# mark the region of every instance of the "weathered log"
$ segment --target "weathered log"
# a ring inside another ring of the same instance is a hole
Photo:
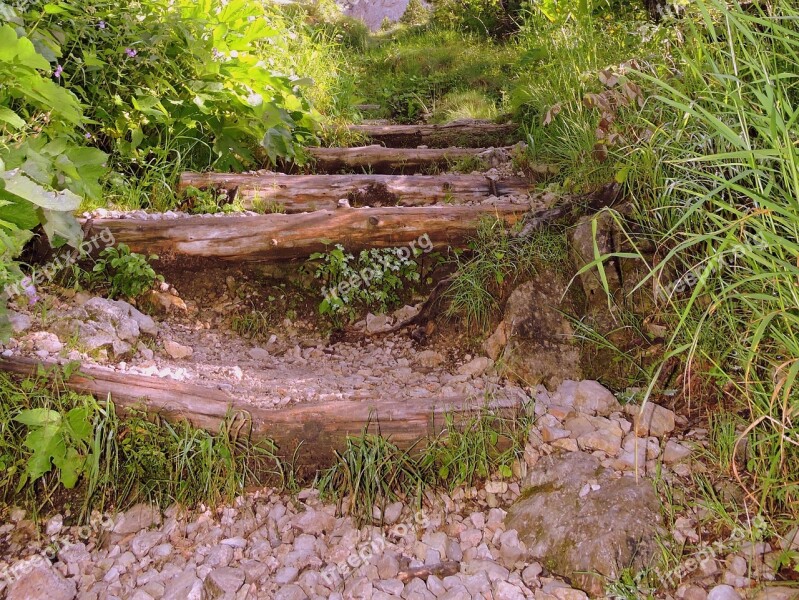
[[[536,197],[531,204],[485,203],[477,205],[456,206],[365,208],[361,209],[349,208],[298,214],[192,216],[175,219],[96,219],[91,222],[89,236],[95,235],[108,229],[117,243],[126,243],[134,252],[159,254],[162,264],[181,260],[181,266],[191,267],[192,259],[216,259],[224,261],[249,262],[304,258],[315,252],[323,252],[338,242],[351,251],[374,248],[397,247],[416,243],[425,236],[424,243],[443,250],[445,246],[462,247],[476,231],[482,219],[494,216],[510,224],[517,223],[530,209],[545,210],[544,201]]]
[[[404,400],[344,401],[299,404],[271,409],[262,408],[229,392],[164,378],[133,375],[96,367],[85,367],[63,383],[66,387],[77,392],[90,394],[102,401],[110,397],[121,414],[136,409],[159,415],[169,420],[185,419],[195,426],[216,433],[231,414],[244,413],[250,417],[252,439],[272,439],[283,452],[290,453],[301,444],[301,454],[297,457],[304,465],[328,466],[335,450],[343,449],[347,436],[358,435],[366,428],[373,432],[379,432],[403,448],[411,447],[429,434],[435,435],[443,429],[445,412],[454,413],[463,416],[483,406],[464,397],[424,398]],[[60,377],[59,366],[52,361],[41,361],[20,357],[0,358],[0,370],[25,377],[37,376],[41,364],[48,370],[53,381]],[[518,408],[518,403],[508,399],[495,399],[487,406],[500,411]]]
[[[411,174],[427,168],[447,168],[459,161],[476,157],[487,150],[486,148],[429,148],[425,149],[409,148],[388,148],[377,145],[349,148],[308,148],[308,153],[314,160],[314,169],[321,173],[339,173],[346,170],[350,171],[363,169],[375,174]]]
[[[286,213],[306,212],[336,208],[340,199],[347,199],[352,207],[375,206],[427,206],[441,202],[455,203],[478,202],[492,195],[526,196],[534,186],[522,178],[490,179],[481,175],[398,176],[384,175],[286,175],[274,173],[248,174],[202,173],[187,172],[181,175],[178,188],[183,189],[189,186],[200,188],[224,189],[234,193],[245,207],[268,209],[278,206]]]
[[[519,140],[518,126],[514,124],[499,124],[487,121],[469,120],[462,120],[440,125],[382,125],[366,124],[350,126],[350,131],[390,147],[401,147],[412,148],[422,145],[439,148],[451,146],[465,147],[490,146],[500,146],[511,145]]]

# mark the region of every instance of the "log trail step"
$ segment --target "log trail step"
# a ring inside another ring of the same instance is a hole
[[[518,204],[488,202],[476,205],[456,206],[365,208],[346,208],[297,214],[190,216],[173,219],[96,219],[84,225],[90,238],[108,229],[118,243],[126,243],[134,252],[159,254],[162,264],[179,260],[182,266],[191,266],[191,259],[211,259],[235,262],[273,261],[296,258],[307,258],[311,253],[327,251],[334,243],[341,243],[350,251],[408,245],[426,234],[434,247],[464,247],[485,217],[496,217],[511,225],[517,223],[532,209],[545,214],[547,206],[543,196]]]
[[[461,418],[482,406],[462,396],[421,398],[399,401],[376,400],[372,401],[335,401],[297,404],[278,408],[264,408],[233,393],[199,385],[180,382],[164,378],[126,374],[103,368],[84,367],[63,384],[71,390],[91,394],[101,400],[111,397],[120,412],[143,408],[170,420],[184,419],[196,426],[216,433],[227,417],[238,412],[246,412],[251,420],[253,439],[272,439],[283,452],[290,452],[302,442],[302,451],[298,456],[303,464],[316,466],[329,464],[334,451],[344,448],[347,435],[359,435],[368,425],[401,447],[408,448],[427,435],[435,435],[443,429],[447,412]],[[60,370],[57,364],[50,360],[41,361],[22,357],[0,358],[0,370],[28,377],[37,376],[41,365],[55,373]],[[494,398],[486,407],[496,410],[512,410],[520,407],[518,399]]]
[[[459,161],[475,158],[488,152],[490,148],[461,148],[457,147],[441,148],[389,148],[379,145],[345,148],[307,148],[308,153],[314,160],[313,169],[319,173],[335,174],[345,171],[366,171],[377,174],[412,174],[427,168],[448,168]],[[503,147],[495,149],[510,154],[512,147]]]
[[[425,206],[438,203],[459,204],[482,201],[491,196],[527,196],[534,186],[522,177],[495,179],[480,175],[395,176],[389,175],[287,175],[272,173],[262,174],[184,173],[180,177],[179,190],[188,187],[222,189],[235,193],[245,208],[271,207],[276,203],[288,213],[303,212],[336,208],[340,199],[347,199],[351,206]]]
[[[487,121],[463,120],[440,125],[394,125],[390,124],[384,125],[366,124],[349,126],[350,131],[389,147],[399,147],[412,148],[422,145],[434,148],[444,148],[452,146],[463,147],[480,147],[513,145],[520,139],[518,126],[514,124],[499,124]]]

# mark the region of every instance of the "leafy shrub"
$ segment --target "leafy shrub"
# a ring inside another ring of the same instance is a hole
[[[25,21],[52,38],[64,40],[53,52],[59,60],[61,79],[88,107],[87,115],[97,124],[90,129],[97,145],[113,155],[116,166],[133,172],[155,161],[180,157],[187,168],[212,166],[219,169],[239,169],[259,162],[259,146],[273,162],[278,157],[299,157],[301,144],[312,138],[313,123],[308,105],[297,90],[308,82],[275,71],[276,59],[284,49],[282,34],[285,28],[279,15],[264,4],[237,0],[222,2],[218,0],[147,0],[138,3],[86,2],[63,2],[41,6],[34,2],[23,14]]]
[[[400,20],[401,23],[405,25],[416,26],[425,24],[430,19],[430,12],[420,0],[410,0]]]
[[[20,34],[11,23],[2,23],[3,18],[10,18],[16,25],[20,20],[6,7],[0,14],[0,157],[0,288],[4,290],[20,281],[23,275],[15,259],[32,235],[32,230],[41,225],[52,245],[60,246],[66,243],[76,247],[82,239],[81,229],[71,213],[78,208],[82,197],[100,197],[99,179],[105,172],[106,155],[98,150],[85,147],[86,140],[81,132],[87,122],[79,102],[74,95],[50,79],[51,66],[42,52],[48,53],[40,33],[30,38]],[[8,294],[0,290],[0,339],[6,339],[10,333],[5,306]]]
[[[91,402],[81,406],[76,406],[64,414],[48,408],[34,408],[19,411],[13,420],[26,426],[27,431],[23,443],[30,453],[25,466],[25,470],[18,483],[18,489],[27,484],[32,484],[55,467],[58,471],[59,481],[66,489],[73,488],[81,474],[85,471],[92,444]]]
[[[418,263],[412,258],[404,256],[404,252],[411,253],[407,248],[374,249],[361,251],[357,258],[352,254],[346,252],[343,246],[337,244],[333,250],[327,253],[314,253],[309,260],[321,260],[314,277],[323,281],[325,297],[319,308],[320,315],[329,315],[334,318],[345,316],[352,320],[356,315],[356,307],[383,313],[397,306],[400,302],[401,293],[408,283],[419,281]],[[418,256],[422,251],[414,248],[414,256]]]
[[[478,33],[489,36],[502,36],[514,30],[524,3],[520,0],[437,0],[434,4],[434,18],[439,24]]]
[[[93,268],[93,273],[107,280],[111,285],[109,293],[110,297],[117,297],[134,298],[151,289],[157,281],[163,281],[163,276],[157,274],[149,262],[159,259],[157,255],[146,256],[136,253],[132,253],[127,245],[120,244],[115,247],[109,247],[103,250]]]
[[[332,22],[322,24],[321,29],[346,48],[354,50],[362,50],[366,48],[370,32],[368,27],[362,20],[345,16],[340,16]]]
[[[432,122],[444,123],[461,119],[481,119],[492,120],[496,118],[498,113],[496,102],[477,90],[450,92],[434,107]]]

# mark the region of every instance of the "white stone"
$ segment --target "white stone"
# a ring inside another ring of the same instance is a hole
[[[734,588],[728,585],[719,585],[710,590],[707,600],[741,600],[741,596],[736,592]]]
[[[164,340],[164,350],[170,357],[177,360],[187,358],[193,355],[193,350],[191,347],[180,344],[172,340]]]

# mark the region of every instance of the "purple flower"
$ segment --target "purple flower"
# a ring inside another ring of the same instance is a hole
[[[84,135],[85,139],[89,140],[92,139],[92,134],[88,132],[87,131]]]
[[[104,30],[106,27],[106,22],[102,20],[100,20],[97,25],[99,29]]]
[[[58,63],[55,70],[52,75],[56,78],[60,78],[63,72],[63,67],[59,64]]]
[[[125,54],[130,58],[132,58],[136,56],[138,52],[134,49],[130,48],[126,48],[125,50]]]
[[[31,278],[26,276],[20,282],[23,288],[24,292],[28,298],[30,304],[35,304],[39,299],[36,288]]]

